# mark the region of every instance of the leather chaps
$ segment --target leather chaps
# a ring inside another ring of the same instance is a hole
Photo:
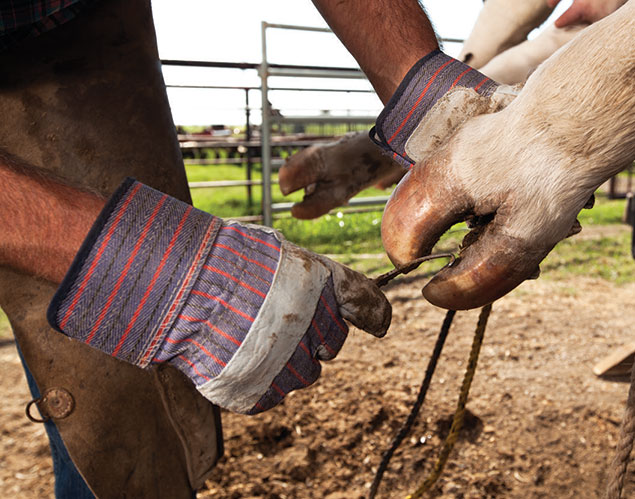
[[[0,149],[21,161],[49,171],[71,184],[108,196],[127,175],[190,203],[184,169],[160,68],[150,4],[147,0],[103,0],[81,12],[74,20],[0,54]],[[43,396],[37,407],[56,424],[72,459],[94,494],[99,497],[141,497],[190,498],[193,490],[201,487],[223,450],[218,409],[202,398],[189,380],[171,366],[143,371],[53,331],[46,322],[46,309],[57,285],[7,269],[0,268],[0,305],[8,315],[18,344]]]

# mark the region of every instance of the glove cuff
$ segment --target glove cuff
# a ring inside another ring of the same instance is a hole
[[[393,159],[406,168],[411,168],[415,162],[405,153],[406,142],[418,125],[441,97],[457,86],[472,88],[481,95],[488,96],[494,92],[498,84],[473,68],[445,54],[439,50],[435,50],[418,61],[409,71],[377,119],[376,126],[370,130],[370,139],[391,155]]]
[[[47,317],[53,328],[114,356],[142,367],[147,365],[168,331],[189,294],[221,225],[222,220],[131,179],[127,179],[113,195],[93,226],[48,309]]]

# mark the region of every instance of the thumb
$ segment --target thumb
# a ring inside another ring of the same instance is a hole
[[[363,275],[350,269],[345,266],[320,255],[320,260],[331,270],[334,284],[335,292],[341,315],[357,327],[375,336],[380,337],[384,336],[387,331],[391,321],[392,311],[390,303],[374,282]]]
[[[572,6],[561,15],[555,22],[555,26],[558,28],[562,28],[570,25],[577,24],[584,22],[584,11],[577,2],[574,2]]]

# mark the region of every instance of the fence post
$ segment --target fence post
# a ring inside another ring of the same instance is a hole
[[[262,204],[263,224],[267,226],[272,226],[273,222],[272,209],[272,200],[271,177],[272,172],[271,161],[271,125],[270,121],[271,115],[270,105],[268,97],[268,64],[267,59],[266,36],[267,23],[264,20],[261,25],[262,61],[259,68],[259,72],[261,80],[262,110],[261,139],[262,192]]]
[[[245,88],[245,136],[247,144],[246,159],[246,180],[251,182],[252,178],[252,148],[250,144],[251,138],[250,112],[249,101],[249,88]],[[247,203],[250,214],[251,214],[251,209],[253,205],[252,188],[251,184],[247,184]]]

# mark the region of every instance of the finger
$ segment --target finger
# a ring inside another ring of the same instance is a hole
[[[547,3],[548,7],[553,8],[561,1],[559,0],[548,0]]]
[[[325,257],[318,257],[331,269],[332,273],[336,296],[339,306],[340,315],[357,327],[375,336],[380,337],[384,336],[391,322],[392,312],[391,306],[385,296],[374,283],[363,275]]]
[[[417,164],[402,180],[392,194],[384,210],[381,229],[383,246],[392,262],[397,266],[405,264],[418,257],[427,255],[443,233],[455,223],[464,220],[470,212],[471,204],[470,199],[462,193],[460,188],[451,185],[447,178],[443,178],[434,169],[428,168],[423,164]]]
[[[463,250],[453,266],[442,269],[423,289],[423,296],[433,304],[440,307],[453,310],[471,309],[483,306],[500,298],[526,280],[534,276],[539,265],[551,248],[538,248],[528,245],[526,241],[502,234],[499,229],[499,225],[494,222],[484,228],[475,242]]]
[[[330,210],[347,203],[348,199],[341,190],[335,187],[330,183],[318,183],[313,191],[310,195],[306,195],[302,201],[293,205],[291,211],[292,216],[298,219],[312,219],[328,213]]]
[[[315,146],[311,146],[291,156],[279,170],[279,183],[280,189],[283,195],[287,195],[318,181],[319,174],[323,167],[323,163],[319,147]]]
[[[584,20],[584,10],[575,2],[571,7],[560,16],[555,22],[555,26],[558,28],[562,28],[570,25],[582,23]]]

